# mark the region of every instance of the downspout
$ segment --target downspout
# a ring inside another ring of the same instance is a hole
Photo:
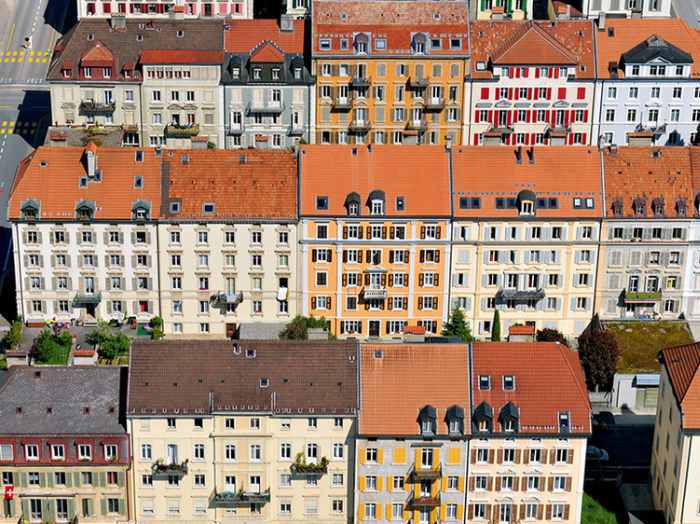
[[[296,308],[297,314],[303,314],[302,308],[304,304],[306,291],[303,286],[303,280],[305,272],[305,264],[300,263],[304,254],[302,247],[304,238],[302,238],[303,232],[300,217],[301,188],[302,168],[302,147],[299,147],[296,152],[297,162],[297,177],[295,218],[297,254],[296,267],[296,274],[297,282],[295,286],[296,300]],[[297,291],[301,288],[301,292]]]
[[[450,217],[448,220],[449,240],[448,263],[448,272],[447,272],[445,285],[447,286],[447,318],[444,320],[449,322],[452,311],[451,301],[452,297],[452,271],[453,267],[452,263],[454,246],[453,248],[454,237],[453,239],[454,233],[453,229],[454,225],[454,201],[453,166],[453,162],[452,147],[446,148],[449,184],[450,204]]]
[[[467,11],[467,34],[468,56],[467,60],[468,74],[465,70],[465,84],[469,83],[470,87],[469,92],[469,99],[467,104],[465,99],[465,108],[463,112],[463,118],[467,118],[466,114],[467,108],[469,112],[467,136],[463,138],[462,143],[469,146],[471,143],[473,117],[471,109],[472,109],[472,104],[474,87],[474,83],[471,78],[472,57],[471,50],[471,33],[470,29],[471,21],[471,14],[469,8]]]
[[[471,384],[472,384],[473,364],[473,343],[467,343],[467,381],[468,385],[467,396],[467,401],[469,412],[465,419],[468,418],[469,423],[465,430],[466,441],[465,460],[464,488],[463,501],[464,515],[463,515],[465,523],[467,521],[469,482],[470,448],[469,448],[471,429],[471,416],[474,411]]]
[[[594,285],[594,289],[592,310],[595,315],[597,309],[598,292],[597,291],[600,287],[597,280],[600,273],[601,260],[603,252],[602,245],[602,229],[604,220],[605,212],[607,208],[606,202],[605,183],[604,150],[598,147],[600,166],[601,204],[601,216],[599,220],[598,236],[597,241],[598,250],[594,277],[593,281]]]
[[[161,274],[160,253],[161,255],[160,246],[160,224],[157,222],[155,222],[156,232],[156,247],[157,269],[158,291],[158,314],[162,321],[163,316],[162,313],[162,292],[163,284],[161,280]],[[162,325],[163,329],[166,327]]]
[[[596,106],[596,88],[598,84],[597,65],[598,60],[597,51],[597,29],[595,24],[590,20],[592,32],[594,65],[593,90],[591,113],[591,121],[590,144],[593,140],[593,134],[592,132],[595,127],[594,124],[595,115],[594,111]],[[598,137],[596,137],[596,144],[599,144],[600,126],[601,119],[599,117],[598,122]],[[601,84],[601,100],[602,98],[603,87]],[[600,110],[602,113],[602,102],[601,104]]]
[[[26,323],[26,317],[24,309],[23,283],[22,272],[23,272],[22,265],[21,245],[18,227],[18,223],[14,221],[15,235],[17,247],[13,246],[13,249],[16,249],[17,257],[17,265],[15,272],[20,299],[20,305],[21,309],[17,313],[21,313],[21,317]]]
[[[683,524],[684,520],[684,512],[686,500],[686,496],[688,487],[688,479],[689,475],[692,452],[692,447],[693,439],[691,435],[688,440],[690,440],[689,445],[684,484],[683,489],[683,496],[681,508],[681,515],[680,524]]]

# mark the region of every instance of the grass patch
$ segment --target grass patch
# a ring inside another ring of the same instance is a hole
[[[605,328],[614,334],[619,346],[621,357],[616,370],[621,373],[634,373],[644,371],[659,371],[657,356],[660,350],[667,347],[691,343],[693,341],[686,323],[678,321],[629,321],[625,322],[604,322]]]
[[[0,370],[8,369],[7,368],[7,360],[5,354],[0,354]]]
[[[617,524],[617,519],[615,513],[607,509],[587,493],[583,493],[582,511],[581,520],[582,524]]]

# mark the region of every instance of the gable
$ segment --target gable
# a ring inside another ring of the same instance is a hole
[[[653,35],[621,55],[624,63],[640,63],[685,64],[693,63],[693,59],[691,55],[657,35]]]
[[[492,60],[494,64],[515,65],[526,64],[561,65],[577,63],[577,59],[558,41],[536,25],[532,23],[521,36],[515,38],[511,43],[507,42],[493,54]]]
[[[81,57],[81,65],[95,65],[93,66],[111,65],[114,60],[113,54],[103,43],[98,41],[94,46]]]
[[[282,63],[284,60],[284,52],[277,47],[272,41],[264,41],[255,48],[251,53],[251,61],[255,62]]]

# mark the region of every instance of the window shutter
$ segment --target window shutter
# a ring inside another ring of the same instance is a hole
[[[370,263],[372,258],[371,257],[371,252],[370,250],[366,250],[366,262],[369,263]]]
[[[333,250],[329,249],[327,251],[327,260],[328,262],[332,262],[332,251]]]
[[[387,237],[387,227],[382,225],[381,232],[382,239],[386,239]]]
[[[316,262],[317,260],[317,251],[316,249],[312,249],[312,262]]]
[[[434,284],[435,286],[439,286],[439,273],[436,273],[434,279]]]
[[[347,263],[347,251],[345,250],[343,250],[342,255],[342,259],[343,263]]]
[[[418,310],[422,310],[423,308],[423,297],[418,297]]]
[[[363,239],[363,230],[362,226],[358,226],[358,235],[359,239]]]
[[[420,237],[421,239],[425,239],[425,235],[426,231],[424,230],[426,230],[425,226],[421,226],[420,231]]]
[[[394,277],[393,279],[393,274],[389,274],[388,279],[388,285],[389,287],[393,287],[393,283]]]
[[[420,263],[424,263],[425,261],[425,251],[421,249],[419,253],[420,257]]]
[[[346,287],[347,285],[347,273],[343,273],[342,276],[342,287]]]
[[[370,239],[371,237],[371,226],[366,226],[366,235],[367,239]]]
[[[421,273],[419,275],[419,287],[423,287],[424,285],[424,275],[425,274]]]
[[[326,299],[326,306],[328,310],[332,309],[332,298],[331,296],[327,296]]]
[[[389,231],[389,237],[390,239],[394,239],[395,237],[395,226],[390,226]]]
[[[316,297],[311,297],[311,307],[312,309],[316,309],[316,305],[317,301]]]
[[[364,283],[366,286],[370,284],[370,275],[367,273],[365,273],[364,276]]]
[[[410,256],[410,252],[409,250],[405,250],[405,263],[408,264],[409,262]]]
[[[363,259],[363,252],[362,250],[358,250],[357,257],[358,255],[358,263],[362,263]]]
[[[435,261],[437,264],[440,260],[440,250],[435,250]]]

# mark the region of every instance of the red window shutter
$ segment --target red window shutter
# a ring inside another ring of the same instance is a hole
[[[526,113],[526,120],[525,118],[526,123],[530,123],[531,121],[532,116],[532,112],[531,110],[527,110]]]
[[[582,133],[582,144],[585,145],[587,144],[587,133]]]
[[[530,144],[535,145],[536,141],[536,134],[534,133],[533,132],[530,136]]]
[[[579,87],[577,91],[577,99],[579,99],[580,100],[585,98],[586,88],[584,87]]]
[[[526,66],[523,70],[523,76],[524,78],[528,78],[529,74],[529,68],[527,67]]]
[[[479,123],[480,121],[480,111],[476,109],[474,119],[475,123]]]
[[[533,99],[533,88],[528,88],[527,91],[528,99],[531,100]]]
[[[566,87],[559,87],[558,90],[558,100],[565,100],[566,98]]]
[[[519,94],[520,89],[519,88],[515,88],[513,94],[513,98],[514,100],[518,100],[519,98],[520,92]]]
[[[473,145],[476,146],[478,145],[479,141],[478,133],[474,133],[473,138]]]
[[[586,123],[588,122],[588,110],[584,110],[583,115],[583,122]]]
[[[540,70],[539,68],[535,68],[535,78],[540,78]]]
[[[529,145],[529,140],[530,136],[529,134],[525,134],[525,138],[524,136],[525,142],[524,140],[525,145]]]
[[[500,98],[500,90],[499,88],[495,88],[495,100],[499,100]]]
[[[508,91],[508,99],[511,100],[513,99],[513,88],[509,88]]]
[[[573,144],[574,133],[569,133],[568,136],[568,144],[571,145]]]
[[[552,99],[552,88],[547,88],[547,99],[550,100]]]
[[[505,138],[505,141],[506,145],[510,145],[511,139],[511,135],[509,134],[507,134]]]
[[[554,78],[558,78],[559,76],[559,68],[552,68],[553,70],[553,76]],[[551,69],[550,71],[552,71]]]
[[[488,100],[489,98],[489,89],[488,87],[485,87],[481,88],[481,99],[484,100]]]
[[[515,76],[516,78],[520,78],[521,74],[520,73],[520,69],[518,66],[515,70]]]

